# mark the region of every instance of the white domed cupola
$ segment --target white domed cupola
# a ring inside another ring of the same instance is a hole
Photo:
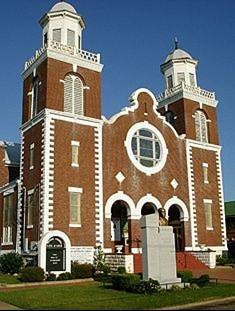
[[[82,32],[85,27],[84,21],[81,16],[80,16],[72,5],[64,1],[62,1],[55,4],[48,13],[47,13],[41,18],[39,22],[43,30],[43,45],[47,45],[49,41],[54,43],[54,44],[66,46],[73,47],[77,49],[82,49]]]
[[[191,55],[178,47],[178,42],[175,38],[175,47],[174,51],[169,54],[165,60],[165,61],[160,67],[161,71],[164,75],[166,83],[166,89],[170,89],[174,87],[183,83],[190,86],[197,87],[197,83],[196,70],[198,61],[193,59]]]

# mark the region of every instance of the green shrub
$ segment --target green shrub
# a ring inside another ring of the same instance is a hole
[[[125,274],[126,272],[126,271],[125,267],[121,266],[120,265],[117,269],[117,273],[120,274]]]
[[[209,279],[210,281],[209,275],[205,274],[202,275],[198,278],[194,278],[192,279],[192,283],[196,284],[197,285],[200,287],[201,287],[205,286],[209,284]]]
[[[181,281],[184,283],[191,283],[192,279],[193,279],[193,275],[192,271],[188,270],[184,270],[186,271],[178,271],[177,273],[177,277],[181,278]]]
[[[216,258],[216,265],[224,266],[224,265],[229,263],[229,259],[227,255],[228,254],[224,254],[221,256],[222,255],[217,255]]]
[[[94,273],[94,266],[91,264],[80,264],[77,262],[72,262],[71,269],[71,274],[73,279],[78,279],[89,278],[93,277]]]
[[[133,289],[133,292],[144,294],[152,294],[157,292],[160,291],[160,285],[158,281],[150,278],[149,281],[141,281],[137,284],[134,285],[132,289]]]
[[[56,277],[57,279],[56,274],[52,273],[48,273],[46,276],[46,281],[56,281]]]
[[[0,271],[5,274],[10,274],[12,275],[16,273],[18,274],[20,270],[23,266],[23,261],[22,256],[17,253],[13,252],[9,252],[11,253],[7,253],[0,256]]]
[[[126,273],[128,274],[114,274],[111,276],[112,280],[112,287],[117,290],[120,290],[133,291],[136,285],[140,283],[140,276],[135,274],[130,274]]]
[[[205,274],[202,275],[198,278],[193,281],[200,287],[203,287],[209,284],[209,275]]]
[[[110,284],[112,284],[112,276],[109,274],[102,273],[98,272],[99,273],[95,273],[93,277],[93,278],[95,281],[103,283],[103,285]]]
[[[44,270],[42,268],[38,267],[26,267],[20,271],[19,279],[23,282],[42,282],[45,278]]]
[[[71,280],[72,278],[72,277],[71,273],[67,272],[63,272],[65,273],[61,273],[57,278],[58,281],[65,280]]]

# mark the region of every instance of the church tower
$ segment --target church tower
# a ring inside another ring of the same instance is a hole
[[[175,44],[175,48],[167,57],[164,62],[160,67],[165,81],[166,89],[157,99],[159,102],[159,107],[165,109],[160,109],[161,113],[165,115],[167,119],[175,128],[179,134],[186,134],[187,138],[193,139],[199,141],[208,142],[219,145],[218,139],[216,110],[217,102],[214,92],[210,92],[202,89],[198,86],[197,77],[197,69],[198,61],[194,59],[190,54],[178,47],[178,43],[176,40]],[[193,122],[196,126],[191,126]]]
[[[198,62],[187,52],[178,47],[178,43],[176,40],[174,50],[168,55],[164,62],[160,67],[165,81],[165,91],[156,98],[159,103],[159,111],[176,130],[178,134],[185,136],[188,173],[188,181],[190,204],[192,246],[188,251],[199,250],[205,245],[217,245],[220,240],[220,246],[214,247],[218,250],[226,249],[226,238],[224,208],[223,190],[221,168],[221,146],[219,145],[217,123],[217,112],[216,108],[218,102],[215,97],[215,93],[202,89],[198,86],[197,73],[197,68]]]
[[[96,54],[83,50],[83,32],[85,25],[83,18],[69,3],[63,1],[56,4],[39,21],[42,28],[42,46],[31,59],[26,62],[23,74],[23,105],[21,135],[22,141],[20,182],[21,186],[19,217],[21,225],[18,235],[18,247],[26,252],[32,253],[37,250],[39,241],[50,242],[48,238],[53,236],[53,232],[64,241],[70,241],[72,259],[76,259],[80,251],[86,249],[88,254],[92,246],[102,244],[102,229],[99,224],[102,216],[102,205],[100,165],[102,150],[101,139],[102,135],[101,106],[101,74],[103,66],[100,62],[100,54]]]

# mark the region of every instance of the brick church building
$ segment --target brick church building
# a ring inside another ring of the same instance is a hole
[[[108,119],[101,115],[101,85],[102,65],[100,55],[83,50],[82,33],[85,26],[83,19],[69,3],[63,1],[56,4],[40,20],[42,31],[42,46],[25,65],[23,73],[23,98],[21,136],[21,145],[4,142],[0,142],[0,231],[1,241],[0,254],[11,250],[38,257],[38,264],[46,269],[46,250],[55,245],[66,250],[65,261],[76,260],[83,262],[92,262],[95,248],[100,245],[108,257],[118,253],[125,262],[127,257],[132,267],[135,254],[141,253],[141,238],[140,219],[142,215],[156,213],[160,207],[165,209],[169,224],[174,227],[176,252],[189,252],[198,257],[206,255],[209,259],[227,249],[221,167],[221,147],[218,140],[217,113],[217,101],[214,93],[199,88],[197,78],[198,61],[176,45],[160,67],[166,85],[163,93],[157,96],[147,89],[141,88],[131,94],[128,107],[123,108],[121,112]],[[68,270],[64,262],[61,271]]]

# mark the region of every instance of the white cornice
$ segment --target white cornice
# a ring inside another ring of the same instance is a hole
[[[28,62],[26,62],[25,69],[22,74],[22,78],[25,79],[31,74],[32,74],[35,69],[36,68],[47,58],[51,58],[56,60],[80,67],[92,70],[98,72],[102,72],[103,67],[104,65],[98,62],[93,62],[80,57],[76,55],[68,54],[62,51],[49,49],[49,48],[44,47],[37,51],[36,52],[34,57]],[[84,50],[83,53],[87,53]],[[97,57],[99,57],[99,54],[97,54]],[[96,55],[94,54],[90,53],[92,54],[90,55]]]
[[[53,119],[60,120],[67,122],[96,127],[98,124],[102,125],[104,121],[100,119],[97,119],[80,115],[76,115],[68,113],[62,111],[58,111],[49,109],[43,109],[37,116],[23,124],[21,128],[20,128],[23,133],[30,129],[30,128],[38,123],[43,120],[46,115],[50,115]]]
[[[194,140],[186,139],[186,143],[188,146],[202,149],[212,151],[220,151],[222,147],[219,145],[211,144],[199,141]]]
[[[0,193],[14,189],[17,185],[18,185],[19,181],[20,180],[16,179],[11,182],[2,186],[1,188],[0,186]]]
[[[196,102],[201,103],[204,105],[215,107],[217,106],[218,102],[215,98],[215,94],[212,92],[207,91],[202,89],[198,87],[193,87],[188,85],[182,84],[178,85],[171,89],[167,90],[161,94],[157,96],[157,99],[159,103],[159,108],[165,106],[183,98],[192,100]]]

